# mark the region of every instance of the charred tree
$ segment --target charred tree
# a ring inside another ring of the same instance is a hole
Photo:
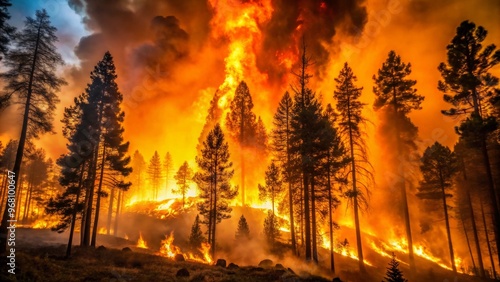
[[[160,157],[157,151],[156,150],[150,160],[148,168],[148,174],[151,185],[152,190],[153,200],[156,201],[158,200],[158,194],[161,180],[162,176],[162,166],[161,162]]]
[[[183,207],[184,209],[185,205],[185,199],[187,192],[189,189],[189,184],[192,179],[193,175],[192,176],[193,172],[186,160],[181,167],[179,169],[174,177],[177,182],[178,188],[173,190],[174,193],[182,195]]]
[[[279,169],[273,161],[268,167],[265,173],[265,186],[258,184],[259,194],[259,199],[263,201],[267,200],[271,200],[272,206],[272,214],[275,215],[275,202],[277,201],[277,197],[282,193],[284,189],[283,189],[281,177]]]

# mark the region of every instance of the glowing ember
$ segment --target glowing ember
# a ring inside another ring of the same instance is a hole
[[[143,248],[146,249],[148,248],[146,242],[146,240],[145,242],[142,236],[142,234],[140,231],[140,235],[136,246],[139,248]]]
[[[127,234],[125,234],[124,238],[125,240],[129,240],[129,238]]]
[[[98,234],[107,234],[107,229],[104,227],[102,227],[98,229]]]

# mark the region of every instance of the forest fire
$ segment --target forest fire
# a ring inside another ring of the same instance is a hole
[[[500,4],[489,0],[468,1],[286,0],[171,0],[61,1],[61,11],[46,9],[42,0],[27,8],[8,0],[0,6],[0,24],[6,31],[0,35],[0,119],[0,209],[5,213],[0,227],[0,254],[6,250],[9,224],[16,221],[27,232],[59,232],[54,241],[67,236],[66,259],[72,259],[72,246],[116,248],[152,256],[159,261],[174,264],[179,260],[214,265],[214,259],[224,259],[244,267],[258,264],[259,260],[283,260],[298,272],[351,281],[380,281],[382,277],[404,273],[412,281],[497,278],[500,259],[500,93],[500,62],[498,13]],[[126,260],[136,271],[142,272],[142,262]],[[26,16],[27,20],[10,19],[10,14]]]

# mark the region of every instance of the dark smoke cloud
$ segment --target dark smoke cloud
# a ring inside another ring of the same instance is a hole
[[[286,0],[272,0],[274,11],[270,20],[262,28],[264,41],[257,55],[257,65],[261,71],[269,74],[271,78],[280,78],[287,70],[280,68],[279,53],[293,50],[297,53],[301,37],[304,36],[311,56],[320,70],[328,62],[330,50],[326,48],[333,43],[334,37],[340,28],[347,35],[355,36],[361,33],[368,17],[367,11],[363,0],[350,1],[334,0],[304,0],[291,2]]]

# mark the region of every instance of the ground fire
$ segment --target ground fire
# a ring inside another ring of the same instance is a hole
[[[499,25],[500,3],[495,1],[365,0],[342,1],[326,0],[170,0],[62,1],[53,7],[41,0],[29,5],[8,0],[0,2],[0,172],[0,210],[3,216],[0,228],[0,253],[11,265],[0,274],[0,281],[11,281],[16,267],[22,270],[16,280],[73,281],[73,277],[95,280],[221,281],[241,277],[242,281],[480,281],[500,280],[500,74]],[[39,269],[67,269],[54,279],[44,276]]]

